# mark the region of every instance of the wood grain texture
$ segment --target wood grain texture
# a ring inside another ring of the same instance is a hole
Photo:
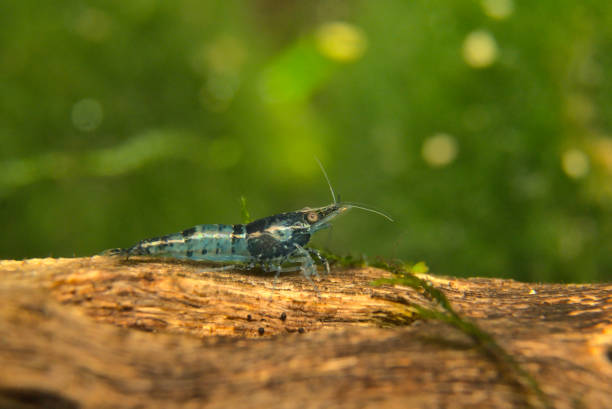
[[[252,408],[375,408],[519,408],[539,405],[518,386],[517,379],[476,348],[470,338],[443,323],[410,319],[403,305],[390,301],[398,297],[429,306],[418,292],[404,287],[371,287],[371,281],[390,274],[376,268],[336,270],[318,282],[321,299],[299,274],[283,276],[274,288],[271,275],[207,271],[203,265],[182,262],[97,257],[70,259],[39,259],[0,262],[0,408],[56,407],[61,408],[224,408],[229,407]],[[569,285],[520,283],[511,280],[422,276],[446,294],[456,311],[484,328],[534,377],[555,408],[612,408],[612,284]]]

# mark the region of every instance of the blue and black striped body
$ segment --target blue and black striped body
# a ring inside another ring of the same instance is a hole
[[[144,240],[129,248],[114,252],[129,255],[146,255],[203,261],[241,263],[267,263],[288,260],[301,247],[306,245],[315,230],[313,226],[320,217],[312,211],[299,211],[275,215],[257,220],[248,224],[240,224],[232,225],[220,224],[198,225],[181,232]]]
[[[144,240],[125,251],[130,255],[146,255],[168,257],[201,261],[226,262],[249,262],[251,257],[246,245],[246,232],[245,225],[209,224],[211,225],[198,225],[181,232]]]
[[[301,270],[306,278],[314,285],[310,276],[318,274],[312,255],[324,264],[329,272],[329,264],[316,250],[304,247],[309,241],[313,233],[329,226],[328,221],[349,209],[350,205],[334,204],[314,209],[307,208],[293,212],[284,213],[260,219],[247,224],[228,225],[224,224],[214,224],[198,225],[181,232],[144,240],[129,248],[108,250],[105,254],[133,256],[137,255],[167,257],[200,261],[220,262],[231,266],[262,267],[268,271],[275,271],[277,277],[281,272]]]

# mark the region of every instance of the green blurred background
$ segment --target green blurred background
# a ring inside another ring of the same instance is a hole
[[[336,222],[333,231],[319,233],[313,242],[335,252],[426,261],[436,274],[494,276],[539,281],[577,281],[610,280],[612,273],[612,2],[599,0],[359,1],[203,1],[189,0],[75,1],[59,0],[51,2],[5,1],[0,4],[0,258],[86,256],[201,223],[241,223],[240,196],[245,196],[253,218],[332,202],[329,191],[313,156],[321,159],[337,192],[346,200],[366,203],[395,217],[395,224],[356,209]]]

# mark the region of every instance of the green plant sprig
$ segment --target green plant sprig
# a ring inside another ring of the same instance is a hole
[[[448,324],[456,328],[471,338],[482,351],[504,369],[506,373],[510,372],[516,374],[518,383],[524,391],[533,393],[538,399],[537,406],[527,403],[532,407],[539,407],[549,409],[553,407],[535,379],[502,347],[496,342],[492,335],[481,329],[478,325],[463,318],[454,310],[445,294],[426,281],[415,275],[427,273],[429,269],[423,261],[412,265],[401,263],[391,263],[380,260],[371,265],[392,273],[394,277],[375,280],[372,284],[376,286],[380,286],[385,284],[406,286],[412,288],[440,306],[441,310],[429,308],[407,301],[399,301],[403,304],[408,306],[409,310],[421,318],[428,320],[437,320]]]
[[[246,224],[250,223],[252,220],[249,211],[248,211],[246,198],[243,196],[240,197],[241,207],[241,218],[243,223]]]

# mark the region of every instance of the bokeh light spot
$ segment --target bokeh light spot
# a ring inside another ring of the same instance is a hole
[[[78,130],[88,132],[93,131],[98,128],[102,121],[103,117],[103,112],[101,104],[95,99],[86,98],[81,100],[74,104],[71,114],[71,119],[73,124]]]
[[[493,36],[489,32],[482,30],[478,30],[469,34],[464,41],[463,46],[463,57],[467,64],[475,68],[484,68],[493,64],[497,58],[498,54],[498,46]]]
[[[222,36],[206,47],[206,58],[208,65],[212,71],[218,74],[224,74],[235,75],[238,73],[246,59],[247,53],[243,44],[236,38],[232,36]]]
[[[558,227],[559,231],[558,238],[558,254],[561,259],[570,260],[580,256],[588,242],[592,241],[593,237],[596,233],[597,227],[593,220],[586,218],[580,219],[565,219],[561,221]]]
[[[325,56],[333,60],[343,62],[351,62],[361,58],[365,51],[366,47],[366,37],[362,30],[355,26],[344,22],[330,22],[320,26],[316,32],[316,41],[319,52]]]
[[[228,109],[239,87],[239,81],[237,77],[229,76],[219,76],[211,75],[203,86],[200,91],[200,99],[203,106],[210,111],[215,112],[223,112]]]
[[[570,177],[576,179],[583,178],[588,174],[590,166],[588,157],[583,151],[576,149],[572,149],[565,151],[562,155],[562,168],[565,173]]]
[[[605,169],[605,171],[612,174],[612,137],[606,136],[603,136],[596,138],[592,141],[593,145],[590,152],[594,158],[597,163]]]
[[[210,77],[207,82],[206,88],[210,93],[212,95],[218,100],[227,101],[231,100],[234,95],[236,88],[236,83],[228,78],[220,77]]]
[[[500,20],[508,17],[513,14],[514,10],[514,5],[513,0],[482,0],[481,4],[485,12],[489,17]]]
[[[90,41],[97,42],[101,42],[107,39],[110,33],[112,22],[107,13],[98,9],[92,8],[87,8],[78,15],[75,22],[75,30],[80,36]]]
[[[458,147],[455,138],[447,134],[439,133],[427,138],[424,143],[422,149],[422,155],[424,160],[432,167],[442,167],[448,165],[456,158],[458,151]]]

